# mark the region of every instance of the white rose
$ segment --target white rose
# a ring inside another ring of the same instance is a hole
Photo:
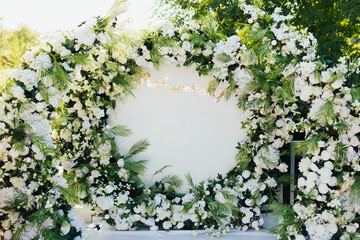
[[[19,100],[24,99],[24,97],[25,97],[23,88],[22,88],[19,86],[15,85],[11,87],[11,91],[14,97],[19,99],[21,99]]]
[[[99,208],[101,208],[103,210],[107,210],[111,209],[114,205],[114,201],[113,200],[111,197],[107,197],[101,196],[102,197],[98,197],[96,200],[97,203]]]
[[[316,173],[312,172],[311,172],[307,175],[307,179],[310,181],[316,181],[318,179],[318,175]]]
[[[320,180],[324,183],[329,183],[331,179],[332,171],[329,169],[325,167],[319,170],[320,177]]]
[[[176,227],[178,228],[176,229],[182,229],[184,227],[184,223],[183,222],[179,222]]]
[[[359,145],[359,143],[360,143],[358,138],[355,136],[351,138],[350,143],[351,145],[355,147]]]
[[[333,178],[332,176],[328,184],[328,185],[333,187],[334,186],[337,184],[337,178],[333,176]]]
[[[350,233],[355,233],[356,232],[356,228],[352,225],[348,225],[347,227],[346,225],[346,231]]]
[[[172,225],[170,221],[165,221],[163,224],[163,228],[166,230],[170,228],[171,228]]]
[[[242,172],[242,176],[246,179],[250,177],[251,173],[249,170],[245,170]]]
[[[306,182],[304,178],[302,177],[301,176],[298,180],[298,184],[300,188],[301,187],[305,186]]]
[[[128,200],[128,195],[124,194],[119,194],[117,198],[116,199],[119,204],[125,204]]]
[[[124,159],[122,158],[118,160],[117,163],[117,164],[120,168],[124,166]]]
[[[10,239],[12,236],[12,232],[9,230],[7,230],[4,234],[4,238],[6,239]]]
[[[66,141],[67,141],[71,140],[71,136],[72,132],[67,128],[65,128],[61,130],[60,133],[60,137]]]
[[[337,89],[341,87],[343,83],[343,81],[341,80],[337,80],[335,81],[330,85],[335,89]]]
[[[304,158],[300,161],[299,166],[299,170],[302,172],[306,172],[309,168],[312,163],[310,159],[307,157],[305,158]]]
[[[331,157],[331,153],[329,151],[325,150],[323,152],[322,150],[321,157],[323,160],[329,160]]]
[[[318,188],[320,193],[322,194],[326,194],[329,190],[329,189],[327,185],[328,184],[321,183]]]
[[[64,222],[61,227],[61,231],[63,235],[65,235],[69,232],[71,227],[69,223],[68,222]]]
[[[114,191],[114,187],[110,185],[106,186],[104,190],[105,190],[105,192],[109,194],[110,193]]]
[[[11,179],[10,177],[10,182],[11,182],[14,188],[21,188],[25,187],[25,182],[23,178],[17,177],[12,177]]]
[[[333,170],[334,166],[332,162],[328,161],[324,163],[324,166],[330,170]]]

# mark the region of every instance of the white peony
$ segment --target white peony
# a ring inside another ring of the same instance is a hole
[[[320,193],[322,194],[326,194],[329,190],[329,189],[327,185],[328,184],[321,183],[318,188]]]
[[[96,198],[96,202],[99,208],[101,208],[103,210],[107,210],[111,209],[114,205],[114,200],[110,197],[101,196],[101,197]]]
[[[37,70],[46,70],[52,67],[52,63],[51,59],[48,54],[42,53],[35,57],[35,58],[31,66],[32,67]]]

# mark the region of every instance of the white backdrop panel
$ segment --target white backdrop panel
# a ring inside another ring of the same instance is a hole
[[[135,133],[130,137],[116,137],[117,145],[122,153],[126,153],[132,144],[141,139],[148,139],[152,145],[144,152],[138,155],[134,160],[149,160],[147,172],[143,178],[144,182],[149,184],[153,173],[165,165],[171,165],[171,168],[166,169],[166,174],[177,174],[182,177],[189,172],[196,183],[209,177],[214,177],[219,173],[224,174],[234,167],[237,142],[246,138],[246,134],[240,123],[243,118],[243,112],[237,108],[237,100],[233,97],[227,101],[223,99],[215,104],[215,97],[202,94],[211,78],[207,77],[199,77],[196,71],[192,68],[178,68],[174,65],[166,65],[157,70],[148,70],[150,74],[148,81],[154,87],[147,87],[146,82],[140,87],[133,91],[135,97],[129,97],[123,104],[119,100],[115,111],[110,114],[109,125],[114,126],[118,124],[125,124]],[[177,92],[180,86],[192,86],[194,91],[186,92],[187,91]],[[157,181],[161,176],[156,177]],[[183,187],[183,192],[187,187]]]

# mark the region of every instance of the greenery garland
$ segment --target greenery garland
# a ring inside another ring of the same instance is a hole
[[[280,156],[285,154],[292,140],[302,140],[296,147],[299,154],[307,153],[299,164],[300,175],[295,188],[296,197],[295,206],[280,204],[275,211],[281,218],[280,225],[273,229],[281,239],[352,239],[357,236],[359,223],[359,157],[358,152],[360,127],[359,112],[359,60],[342,57],[337,66],[328,66],[318,59],[316,53],[316,39],[307,31],[298,31],[287,23],[292,16],[282,16],[279,9],[270,14],[243,2],[239,5],[249,17],[248,22],[236,35],[227,38],[216,32],[216,26],[210,21],[202,25],[194,24],[185,29],[175,29],[169,24],[156,31],[144,33],[140,41],[134,41],[127,32],[115,26],[114,18],[121,10],[123,1],[118,1],[105,18],[95,18],[83,23],[73,31],[53,36],[23,56],[24,62],[14,71],[0,92],[0,177],[0,205],[1,235],[6,239],[80,239],[85,230],[84,221],[78,218],[70,204],[79,202],[90,205],[95,213],[105,215],[101,227],[112,225],[119,230],[131,230],[141,227],[148,227],[152,230],[163,229],[205,229],[217,235],[235,227],[246,231],[249,227],[257,229],[263,224],[260,208],[271,200],[277,200],[277,188],[288,168]],[[180,194],[174,190],[182,183],[177,176],[166,176],[152,186],[144,186],[139,177],[145,169],[145,161],[133,161],[132,157],[145,149],[149,144],[145,139],[135,143],[127,153],[119,153],[114,142],[114,135],[128,136],[132,131],[121,125],[111,128],[107,124],[107,117],[116,104],[116,98],[125,99],[142,79],[142,67],[156,67],[169,61],[183,67],[194,65],[199,74],[213,76],[207,91],[218,98],[236,95],[239,99],[239,107],[245,111],[247,118],[242,123],[248,131],[248,140],[239,143],[238,164],[226,175],[194,185],[190,176],[186,176],[191,188],[188,194]]]

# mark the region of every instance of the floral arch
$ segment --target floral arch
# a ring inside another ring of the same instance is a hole
[[[273,229],[281,239],[353,239],[358,235],[359,219],[359,137],[360,130],[359,107],[359,59],[344,56],[334,65],[327,65],[316,56],[316,41],[310,32],[299,31],[288,24],[289,16],[283,16],[279,10],[271,14],[241,2],[242,10],[249,16],[249,24],[239,29],[238,35],[227,38],[219,34],[211,23],[180,29],[167,25],[156,31],[144,33],[138,41],[128,41],[127,35],[113,24],[119,5],[105,18],[95,18],[83,23],[73,31],[52,36],[24,55],[22,65],[12,72],[0,91],[0,205],[1,235],[6,239],[80,239],[86,229],[83,220],[79,218],[71,206],[79,202],[90,205],[96,214],[104,214],[103,225],[113,225],[119,230],[131,230],[141,227],[148,227],[152,230],[163,229],[205,229],[217,235],[232,228],[242,229],[259,228],[263,222],[260,209],[271,200],[277,200],[277,187],[288,167],[281,157],[287,153],[291,140],[301,140],[296,146],[297,152],[305,155],[298,164],[299,173],[294,190],[296,196],[294,205],[278,204],[275,213],[281,216],[280,225]],[[113,140],[115,135],[128,136],[132,130],[120,125],[109,129],[107,123],[108,114],[116,105],[115,97],[126,98],[143,77],[142,67],[156,67],[164,62],[177,63],[181,66],[195,65],[199,75],[213,75],[207,91],[218,98],[236,95],[239,99],[239,107],[247,112],[247,119],[242,123],[248,130],[248,140],[238,144],[237,165],[226,175],[194,185],[188,175],[191,190],[186,195],[175,192],[180,180],[175,176],[167,176],[153,186],[144,186],[138,176],[145,170],[144,162],[132,161],[132,157],[146,148],[149,143],[145,140],[138,141],[126,154],[118,152]]]

